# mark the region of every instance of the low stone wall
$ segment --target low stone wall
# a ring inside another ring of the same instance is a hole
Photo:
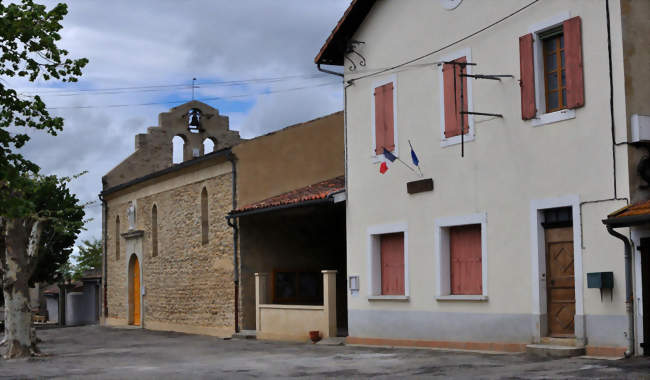
[[[303,341],[309,340],[309,331],[318,330],[324,338],[329,336],[328,325],[329,321],[324,306],[281,305],[268,304],[258,305],[261,323],[257,330],[257,339],[278,340]]]
[[[323,306],[268,304],[270,287],[267,274],[255,273],[256,291],[256,323],[257,339],[296,341],[306,341],[310,339],[309,331],[319,331],[322,338],[334,337],[337,333],[336,314],[336,271],[323,270]]]

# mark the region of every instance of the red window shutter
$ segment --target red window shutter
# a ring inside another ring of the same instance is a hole
[[[477,224],[473,225],[459,226],[450,228],[449,234],[450,248],[450,268],[451,294],[458,295],[482,295],[482,266],[481,243],[481,225]]]
[[[522,120],[528,120],[534,118],[536,115],[535,92],[534,67],[533,40],[532,32],[519,38],[520,66],[520,78],[521,100],[521,104]]]
[[[393,233],[380,235],[381,267],[381,295],[404,295],[404,233]]]
[[[394,137],[394,101],[393,103],[394,95],[394,87],[392,82],[383,86],[384,88],[384,129],[385,127],[384,136],[384,143],[387,150],[391,152],[395,150]]]
[[[468,98],[467,81],[467,77],[460,77],[461,72],[465,74],[466,70],[457,65],[445,64],[443,67],[443,86],[445,125],[444,133],[446,138],[460,135],[461,123],[461,110],[467,111]],[[465,134],[469,131],[468,120],[468,115],[464,114],[464,132]],[[461,90],[461,79],[463,84],[463,105],[461,106],[460,94]],[[466,56],[455,60],[455,62],[466,62]],[[456,81],[454,84],[454,71],[456,75]]]
[[[566,61],[565,66],[567,101],[567,108],[577,108],[583,106],[585,101],[584,96],[583,62],[581,38],[581,21],[580,17],[574,17],[563,22],[563,29]]]
[[[383,151],[385,137],[384,130],[385,132],[384,123],[384,94],[383,87],[377,87],[374,92],[375,112],[375,154],[380,155]]]
[[[383,149],[385,148],[390,151],[394,151],[394,128],[393,83],[388,83],[379,87],[375,88],[375,154],[379,155],[383,153]]]

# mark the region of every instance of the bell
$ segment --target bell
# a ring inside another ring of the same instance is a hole
[[[191,117],[191,122],[190,120],[189,126],[196,129],[200,128],[200,124],[198,116],[195,112]]]

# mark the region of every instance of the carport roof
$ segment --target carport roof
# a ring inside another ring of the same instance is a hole
[[[290,191],[258,202],[253,203],[237,209],[230,212],[230,216],[238,216],[265,211],[270,211],[277,208],[284,208],[305,205],[314,203],[333,202],[333,195],[345,191],[345,176],[341,176]]]

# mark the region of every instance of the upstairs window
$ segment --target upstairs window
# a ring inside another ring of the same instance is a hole
[[[533,119],[533,125],[539,125],[575,117],[575,109],[585,105],[581,27],[581,17],[565,18],[558,18],[530,28],[534,31],[519,38],[521,103],[522,119],[527,120]]]
[[[472,81],[468,81],[464,75],[472,75],[472,66],[464,65],[464,63],[472,63],[471,53],[471,49],[461,49],[461,50],[440,58],[440,60],[447,63],[439,65],[440,119],[441,147],[448,146],[470,141],[474,140],[474,121],[472,116],[461,112],[471,112],[473,107],[472,102]]]
[[[561,28],[553,30],[542,38],[544,64],[544,70],[545,88],[546,112],[548,113],[560,110],[566,108],[566,88],[565,65],[564,37]]]
[[[373,88],[373,151],[376,156],[381,156],[385,149],[396,154],[396,139],[395,116],[395,106],[396,102],[395,91],[395,81],[391,80],[377,85]]]
[[[444,101],[444,138],[450,138],[461,135],[461,123],[465,134],[469,133],[469,119],[467,114],[461,114],[461,111],[468,111],[468,98],[467,77],[462,77],[461,74],[467,74],[466,66],[451,64],[443,64],[443,71]],[[454,62],[465,63],[467,62],[466,56],[454,60]]]

